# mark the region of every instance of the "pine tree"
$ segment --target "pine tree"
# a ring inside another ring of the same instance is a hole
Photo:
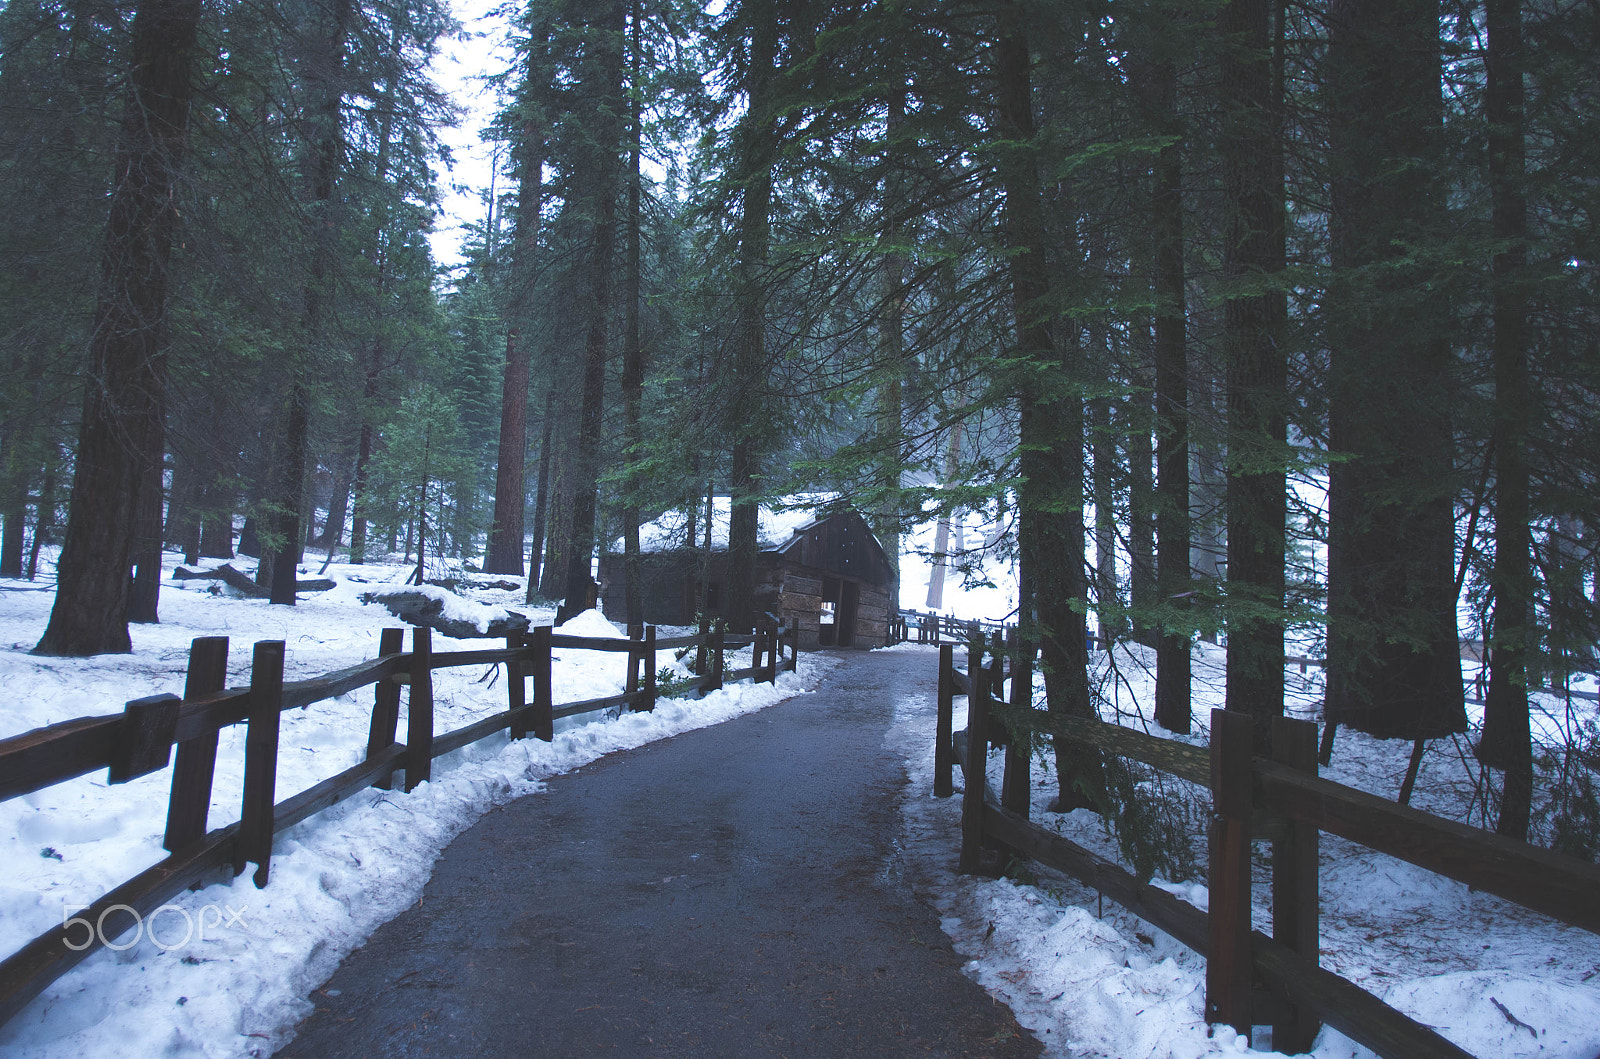
[[[59,566],[58,588],[49,624],[34,651],[39,654],[78,655],[130,651],[127,628],[128,571],[140,491],[148,481],[147,463],[159,449],[165,376],[168,268],[177,221],[174,190],[183,161],[192,88],[191,79],[201,8],[197,0],[142,0],[135,14],[129,83],[102,259],[102,269],[67,533]]]

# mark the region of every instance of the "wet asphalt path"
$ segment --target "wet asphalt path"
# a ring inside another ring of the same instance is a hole
[[[900,761],[882,746],[897,695],[932,692],[935,667],[928,654],[848,654],[817,691],[726,723],[615,755],[548,782],[549,789],[488,814],[446,849],[419,903],[377,931],[312,998],[317,1007],[281,1055],[310,1057],[509,1056],[751,1057],[1036,1056],[1040,1048],[1004,1008],[963,975],[933,912],[915,900],[899,871],[897,799],[906,781]]]

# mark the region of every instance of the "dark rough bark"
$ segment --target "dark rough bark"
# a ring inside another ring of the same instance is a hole
[[[127,623],[129,567],[143,451],[162,410],[169,258],[178,218],[175,203],[176,173],[183,159],[191,94],[191,73],[201,7],[199,0],[140,0],[134,19],[130,97],[124,109],[86,377],[84,406],[67,533],[60,562],[58,588],[50,619],[35,654],[80,655],[130,651]]]
[[[1098,397],[1090,402],[1092,470],[1091,489],[1095,510],[1094,529],[1095,551],[1094,580],[1099,628],[1099,646],[1103,651],[1110,642],[1123,639],[1128,632],[1122,609],[1116,557],[1117,531],[1117,482],[1119,474],[1116,438],[1119,425],[1113,421],[1112,402],[1109,397]]]
[[[624,23],[623,4],[613,1],[594,20],[592,83],[597,105],[587,127],[594,145],[586,169],[590,215],[594,218],[589,250],[588,324],[584,347],[580,417],[572,460],[573,494],[562,604],[557,613],[558,624],[585,609],[594,587],[592,568],[598,506],[599,455],[608,345],[607,334],[613,290],[612,281],[617,234],[616,187],[621,168],[623,88],[623,51],[620,38]]]
[[[163,484],[161,415],[159,411],[148,431],[141,461],[139,493],[135,514],[135,533],[132,548],[133,576],[128,605],[128,620],[133,623],[152,624],[159,622],[159,594],[162,570],[163,536]]]
[[[1526,840],[1532,802],[1532,755],[1528,695],[1533,580],[1526,428],[1534,412],[1528,379],[1529,305],[1525,288],[1527,207],[1522,184],[1525,166],[1520,0],[1487,0],[1488,32],[1486,107],[1489,124],[1489,169],[1494,237],[1503,249],[1493,257],[1492,354],[1494,368],[1495,554],[1491,576],[1494,610],[1484,728],[1476,754],[1485,764],[1505,770],[1505,784],[1496,829],[1500,834]]]
[[[1156,307],[1154,323],[1157,490],[1157,588],[1163,614],[1161,635],[1157,644],[1155,721],[1170,732],[1189,733],[1192,721],[1190,629],[1184,619],[1190,608],[1192,585],[1190,562],[1191,532],[1187,338],[1185,316],[1181,139],[1183,132],[1177,113],[1177,78],[1175,65],[1169,60],[1154,67],[1151,92],[1161,133],[1176,138],[1161,148],[1154,168],[1151,225],[1155,245],[1153,285]]]
[[[640,531],[641,515],[639,495],[641,485],[636,466],[642,455],[643,439],[641,425],[643,383],[645,364],[640,317],[641,279],[641,198],[642,76],[641,3],[633,0],[630,6],[630,136],[627,178],[627,226],[624,272],[624,337],[622,389],[624,405],[624,456],[623,509],[626,623],[630,633],[643,627],[641,588]]]
[[[1029,47],[1023,16],[1017,4],[1001,3],[994,62],[997,92],[995,139],[999,142],[997,166],[1005,197],[1005,233],[1019,353],[1049,368],[1032,374],[1019,386],[1019,540],[1022,568],[1035,614],[1024,616],[1020,639],[1040,644],[1049,710],[1077,716],[1093,716],[1084,615],[1088,600],[1084,537],[1083,406],[1078,391],[1081,351],[1075,336],[1053,336],[1046,305],[1050,289],[1043,205],[1035,153]],[[1056,746],[1059,794],[1055,807],[1063,811],[1093,803],[1082,788],[1095,791],[1094,764],[1067,742]]]
[[[1339,0],[1330,6],[1328,77],[1332,112],[1331,243],[1334,272],[1328,291],[1330,448],[1336,457],[1329,469],[1329,574],[1326,720],[1385,738],[1431,738],[1466,729],[1455,614],[1451,393],[1452,355],[1443,324],[1450,314],[1430,252],[1444,236],[1444,192],[1441,165],[1442,114],[1437,0]]]
[[[341,85],[346,59],[346,40],[353,14],[351,0],[337,0],[331,7],[326,34],[308,60],[308,79],[314,83],[315,102],[309,118],[310,142],[304,145],[307,208],[313,225],[307,278],[302,293],[304,332],[308,349],[313,351],[324,339],[327,287],[336,242],[335,187],[342,156]],[[304,351],[290,365],[291,379],[285,413],[281,448],[277,448],[273,485],[273,554],[271,558],[270,603],[295,606],[295,585],[304,545],[303,516],[311,411],[310,377],[313,369]]]
[[[35,579],[40,548],[51,540],[55,523],[55,492],[56,472],[54,459],[46,464],[38,502],[34,533],[24,576],[30,581]]]
[[[529,545],[529,566],[524,600],[531,603],[539,593],[546,536],[547,509],[550,497],[551,449],[552,445],[554,390],[552,385],[547,395],[541,432],[532,535]]]
[[[528,346],[519,340],[518,328],[508,328],[494,497],[493,520],[483,567],[484,572],[521,575],[524,570],[522,553],[526,499],[527,401],[529,385],[530,361]]]
[[[739,232],[733,392],[729,411],[730,431],[733,437],[730,465],[731,510],[725,611],[728,631],[740,634],[751,630],[755,603],[755,563],[758,550],[760,475],[762,468],[762,394],[765,389],[765,279],[770,243],[773,178],[777,133],[773,113],[773,68],[778,46],[777,12],[772,5],[764,6],[752,27],[747,79],[749,107],[739,126],[740,152],[739,172],[744,190]]]
[[[1271,720],[1283,712],[1286,407],[1285,301],[1281,293],[1260,289],[1282,268],[1284,249],[1280,124],[1271,67],[1269,0],[1230,0],[1222,15],[1223,130],[1220,138],[1226,212],[1224,275],[1231,287],[1224,300],[1228,448],[1226,505],[1228,622],[1226,706],[1252,715],[1258,749],[1270,745]]]
[[[1155,524],[1156,499],[1149,381],[1143,369],[1135,381],[1135,391],[1123,404],[1127,425],[1125,436],[1128,471],[1128,506],[1130,525],[1128,529],[1129,596],[1132,638],[1146,647],[1157,648],[1160,624],[1150,618],[1157,601],[1157,580]]]
[[[571,410],[556,405],[556,415],[563,417],[551,433],[548,497],[547,501],[543,567],[540,582],[540,592],[547,599],[560,599],[565,588],[566,564],[566,550],[570,541],[569,528],[572,508],[572,477],[570,470],[572,441],[570,424],[565,421]]]
[[[22,573],[23,544],[29,476],[19,465],[21,461],[16,456],[15,431],[7,431],[0,439],[0,500],[0,577],[20,577]]]

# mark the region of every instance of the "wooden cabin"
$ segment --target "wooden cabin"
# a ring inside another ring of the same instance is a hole
[[[851,508],[835,508],[798,527],[786,542],[763,546],[756,559],[755,615],[771,614],[798,627],[800,648],[839,647],[869,648],[886,644],[890,616],[898,611],[898,587],[890,560],[863,517]],[[641,598],[645,622],[664,625],[692,625],[699,613],[726,620],[727,550],[720,546],[709,552],[680,548],[646,552],[641,555]],[[611,621],[626,621],[626,573],[623,555],[612,553],[601,556],[602,611]]]

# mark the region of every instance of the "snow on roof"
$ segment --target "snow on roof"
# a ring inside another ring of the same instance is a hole
[[[758,540],[762,548],[775,547],[789,541],[796,530],[817,518],[818,510],[838,497],[832,493],[786,495],[770,505],[761,504],[758,514]],[[687,514],[679,510],[667,512],[640,528],[641,552],[665,551],[686,546]],[[725,549],[728,545],[731,502],[729,495],[714,496],[712,536],[712,549]],[[696,516],[696,547],[704,544],[704,505],[702,501]],[[613,544],[615,552],[623,551],[623,540],[619,537]]]

